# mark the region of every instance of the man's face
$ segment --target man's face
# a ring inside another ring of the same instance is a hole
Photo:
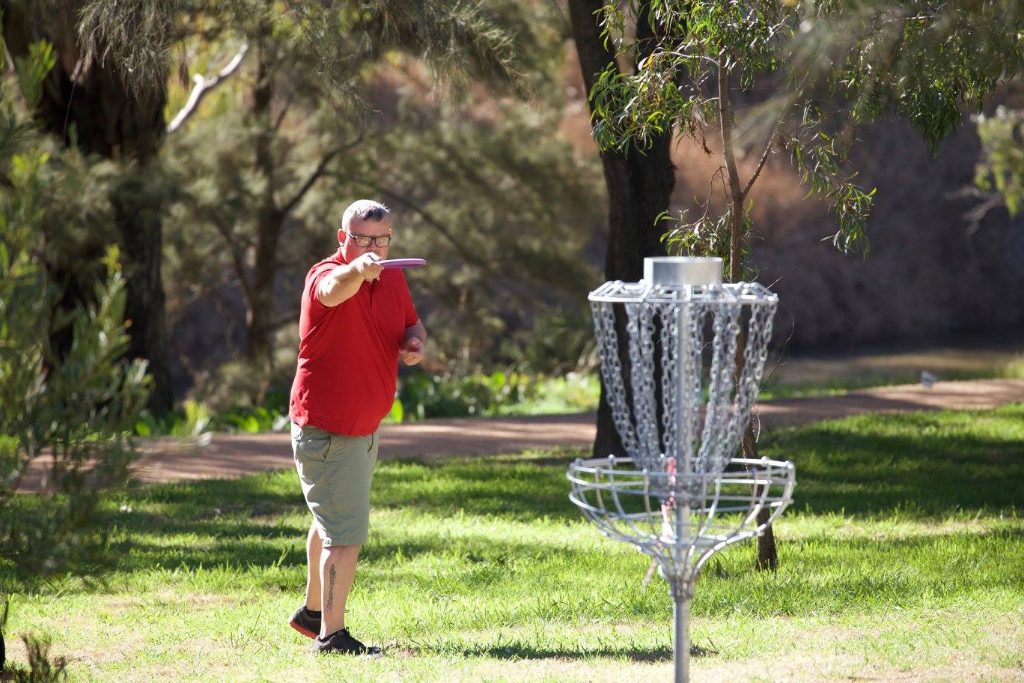
[[[388,246],[380,246],[376,240],[365,246],[359,246],[358,242],[365,242],[364,238],[391,237],[390,217],[385,216],[382,220],[364,220],[356,217],[351,220],[347,234],[344,230],[339,230],[338,235],[339,243],[346,261],[350,262],[368,252],[373,252],[383,259],[387,258]]]

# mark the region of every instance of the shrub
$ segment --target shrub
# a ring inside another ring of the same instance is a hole
[[[108,277],[97,285],[91,304],[80,304],[68,312],[58,308],[59,291],[49,282],[44,264],[46,249],[41,226],[46,188],[74,171],[50,159],[43,142],[19,112],[20,102],[11,95],[11,80],[0,80],[0,181],[6,188],[0,199],[0,512],[0,544],[3,560],[31,573],[50,570],[105,540],[104,530],[89,527],[96,516],[96,494],[104,488],[121,485],[127,480],[127,467],[133,453],[129,435],[147,398],[148,386],[144,363],[121,360],[128,345],[124,319],[125,292],[115,248],[111,248],[104,260]],[[15,500],[15,493],[31,463],[48,458],[45,474],[45,500]],[[18,69],[23,79],[33,74],[41,79],[54,63],[53,51],[43,44],[31,54],[41,63]],[[50,341],[59,335],[63,341],[59,350]],[[22,92],[33,91],[22,82]]]

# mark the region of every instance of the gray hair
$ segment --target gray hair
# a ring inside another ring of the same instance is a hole
[[[344,231],[348,232],[352,219],[357,218],[362,221],[371,220],[376,221],[380,221],[389,216],[390,212],[389,208],[383,204],[374,200],[360,199],[348,206],[344,212],[342,218],[341,226]]]

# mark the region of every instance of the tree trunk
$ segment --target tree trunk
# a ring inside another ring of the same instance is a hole
[[[162,195],[152,182],[155,158],[165,137],[166,78],[156,78],[145,88],[127,89],[111,61],[95,61],[81,66],[82,53],[76,25],[78,2],[43,16],[43,8],[3,1],[3,31],[8,50],[15,57],[27,56],[29,44],[44,38],[52,43],[59,59],[44,83],[44,95],[34,114],[43,127],[60,138],[65,145],[76,144],[83,152],[134,165],[110,193],[122,249],[121,257],[126,279],[126,317],[130,322],[129,356],[146,358],[154,381],[149,407],[158,414],[170,409],[173,401],[161,271],[162,245]],[[93,287],[79,282],[78,290],[91,293]],[[76,81],[71,80],[76,69],[80,69]]]
[[[115,212],[115,220],[121,237],[126,299],[125,317],[129,323],[128,332],[130,336],[129,357],[148,359],[148,371],[154,380],[149,402],[149,409],[158,415],[173,408],[173,396],[170,373],[170,353],[165,314],[165,297],[162,285],[162,221],[160,197],[145,191],[143,176],[146,172],[146,165],[141,163],[136,175],[126,177],[113,191],[111,199]]]
[[[262,179],[262,189],[256,214],[256,250],[249,290],[248,310],[246,317],[246,357],[251,361],[263,365],[270,354],[270,319],[273,312],[273,284],[276,271],[276,254],[282,219],[274,198],[274,162],[271,142],[273,134],[270,128],[270,107],[273,101],[273,82],[264,45],[260,39],[256,46],[256,83],[252,91],[252,108],[249,113],[253,128],[253,146],[255,153],[255,171]]]
[[[743,208],[745,198],[736,163],[734,149],[732,110],[729,86],[729,71],[720,64],[718,78],[718,104],[723,146],[723,155],[725,160],[731,206],[730,229],[730,251],[729,280],[735,284],[743,279]],[[757,537],[757,560],[755,565],[758,570],[775,570],[777,566],[777,548],[772,526],[767,526],[762,535]],[[744,351],[749,340],[746,325],[742,325],[735,355],[735,383],[739,381],[745,360]],[[741,441],[744,458],[757,459],[758,455],[752,420],[747,424]],[[763,508],[757,514],[757,524],[764,524],[770,517],[770,510]],[[759,487],[755,487],[755,498],[760,494]]]
[[[264,46],[260,40],[256,45],[257,59],[256,83],[252,91],[252,105],[250,113],[254,131],[255,171],[262,177],[263,185],[256,218],[256,247],[253,272],[247,290],[251,293],[248,299],[246,357],[250,361],[268,370],[272,349],[273,294],[277,268],[277,250],[284,216],[275,199],[275,162],[272,146],[274,133],[271,112],[274,96],[272,67],[269,63]]]
[[[637,281],[642,278],[643,257],[663,255],[667,252],[660,239],[662,230],[656,225],[658,216],[668,209],[670,196],[675,182],[674,168],[669,155],[671,139],[670,133],[653,140],[649,149],[626,154],[615,150],[603,150],[601,156],[609,203],[608,226],[609,233],[605,264],[605,277],[609,280]],[[570,0],[569,7],[573,33],[586,91],[590,92],[598,74],[610,64],[616,64],[615,55],[606,47],[596,13],[605,4],[600,0]],[[613,421],[603,382],[597,420],[597,433],[593,449],[594,456],[623,453],[621,442]],[[645,17],[638,19],[638,38],[650,37],[650,27]],[[618,339],[625,340],[625,322],[617,317]],[[619,347],[624,370],[630,366],[624,345]]]
[[[278,263],[276,256],[283,219],[278,212],[269,211],[257,217],[257,238],[255,259],[250,286],[251,297],[247,302],[246,356],[247,360],[258,365],[263,369],[269,369],[273,348],[272,336],[274,331],[273,322],[273,296]]]

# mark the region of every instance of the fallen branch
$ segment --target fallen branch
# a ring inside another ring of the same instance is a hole
[[[219,85],[239,68],[248,49],[248,44],[244,42],[240,49],[224,68],[213,77],[207,78],[200,74],[194,75],[193,80],[195,84],[185,105],[175,116],[167,127],[167,133],[173,133],[194,113],[201,101],[210,91]]]

